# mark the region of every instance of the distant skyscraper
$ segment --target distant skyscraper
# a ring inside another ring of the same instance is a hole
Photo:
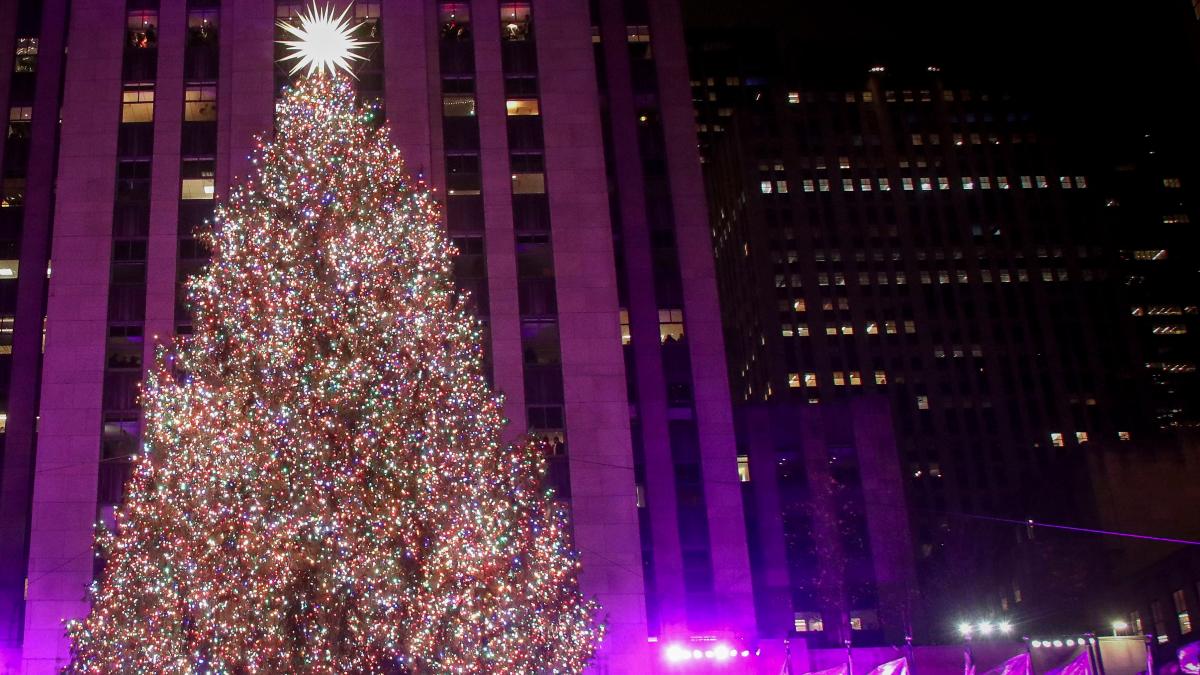
[[[1083,464],[1088,450],[1143,437],[1144,418],[1118,385],[1128,362],[1123,324],[1115,320],[1113,256],[1097,226],[1100,206],[1085,159],[1062,151],[1049,127],[1023,100],[977,85],[959,85],[935,66],[893,74],[880,64],[850,78],[832,74],[807,87],[805,75],[786,73],[786,56],[755,63],[723,55],[742,52],[741,43],[726,36],[693,43],[693,97],[706,153],[710,204],[735,401],[793,401],[820,407],[874,392],[890,397],[924,600],[933,607],[933,636],[945,636],[948,613],[984,609],[1015,618],[1032,615],[1031,600],[1060,613],[1039,617],[1047,623],[1068,615],[1077,580],[1095,572],[1091,563],[1061,573],[1054,567],[1076,558],[1023,528],[984,522],[970,516],[1091,520],[1094,514]],[[798,598],[795,616],[815,611]]]
[[[752,643],[755,625],[716,289],[678,8],[673,1],[564,0],[441,2],[357,1],[352,12],[376,46],[358,72],[360,95],[387,121],[410,166],[442,190],[450,235],[461,251],[456,274],[487,324],[490,377],[505,396],[513,433],[528,430],[553,440],[552,479],[572,509],[585,589],[604,605],[609,629],[602,657],[610,672],[643,672],[660,659],[653,642],[705,636]],[[156,344],[190,330],[180,291],[182,280],[205,264],[207,254],[193,235],[231,185],[246,174],[254,133],[271,131],[274,94],[287,81],[275,21],[295,16],[309,0],[99,0],[76,3],[22,3],[20,20],[1,20],[11,121],[4,157],[4,242],[22,240],[0,263],[0,330],[12,337],[12,354],[0,354],[5,374],[11,362],[4,472],[3,619],[7,646],[22,644],[25,672],[51,672],[69,656],[61,620],[86,612],[85,590],[95,571],[91,543],[96,520],[110,524],[141,435],[136,389]],[[53,235],[44,356],[39,355],[51,215]]]

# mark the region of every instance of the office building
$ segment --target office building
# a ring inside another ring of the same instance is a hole
[[[609,632],[598,663],[609,672],[643,672],[660,659],[656,645],[698,638],[753,642],[755,624],[716,288],[677,3],[669,1],[389,2],[358,0],[351,11],[375,45],[356,71],[360,96],[389,127],[411,170],[426,177],[443,195],[449,234],[460,249],[457,275],[487,326],[488,373],[505,397],[513,435],[526,430],[553,439],[552,478],[570,507],[583,566],[583,590],[604,605]],[[3,637],[30,674],[60,669],[69,655],[61,620],[87,612],[85,590],[94,573],[94,524],[110,521],[140,439],[137,386],[156,346],[190,330],[180,282],[204,265],[206,254],[193,235],[220,197],[247,172],[254,135],[272,129],[273,101],[289,76],[279,63],[277,20],[293,20],[307,0],[102,0],[25,3],[4,38],[11,125],[5,149],[4,235],[22,243],[0,262],[0,289],[18,288],[16,308],[2,305],[13,348],[0,361],[11,365],[4,472],[5,538]],[[46,291],[47,246],[54,264]],[[45,297],[45,345],[40,328]]]

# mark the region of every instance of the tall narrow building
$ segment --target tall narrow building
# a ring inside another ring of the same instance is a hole
[[[358,0],[350,11],[376,44],[357,72],[359,93],[388,127],[412,169],[436,186],[444,200],[448,232],[460,250],[456,276],[487,326],[489,376],[505,397],[512,435],[527,431],[552,440],[551,479],[571,508],[585,591],[603,604],[609,632],[598,661],[599,672],[651,672],[667,642],[721,639],[749,647],[756,635],[716,287],[677,2],[560,0],[447,2]],[[28,313],[17,313],[4,478],[5,527],[28,527],[28,549],[5,551],[4,606],[19,624],[24,673],[55,672],[70,656],[61,621],[87,612],[86,589],[95,572],[92,542],[96,521],[110,525],[141,436],[137,387],[156,346],[190,330],[180,282],[204,266],[207,254],[193,235],[221,196],[246,173],[255,133],[271,133],[274,98],[289,79],[273,43],[282,36],[276,21],[293,21],[309,0],[101,0],[73,3],[43,1],[35,89],[24,67],[9,68],[3,91],[25,87],[12,102],[10,135],[30,127],[35,148],[24,195],[25,231],[46,238],[53,213],[52,259],[42,373],[37,377],[44,254],[22,242],[19,283],[30,285]],[[21,34],[0,36],[21,64],[38,24],[21,23]],[[9,169],[10,140],[5,155],[5,206],[16,200],[19,183]],[[55,129],[57,73],[65,56],[60,127]],[[0,288],[10,282],[0,260]]]

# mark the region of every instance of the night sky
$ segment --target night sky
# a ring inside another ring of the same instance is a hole
[[[1148,0],[1118,3],[1084,2],[1077,0],[1007,0],[1000,2],[975,2],[968,0],[933,0],[886,3],[860,0],[842,0],[827,2],[764,0],[683,0],[687,23],[694,29],[708,30],[732,27],[768,35],[777,30],[798,56],[790,70],[819,78],[823,70],[858,69],[876,61],[890,66],[938,64],[949,77],[970,72],[971,79],[982,77],[1013,90],[1026,89],[1049,108],[1096,133],[1152,119],[1186,129],[1197,126],[1197,101],[1200,90],[1200,25],[1188,0]]]

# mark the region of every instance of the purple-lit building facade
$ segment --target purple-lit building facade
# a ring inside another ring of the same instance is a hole
[[[702,636],[752,644],[756,625],[713,261],[677,1],[543,0],[513,3],[358,0],[352,9],[376,44],[358,71],[360,96],[376,108],[409,162],[443,194],[449,234],[462,252],[456,270],[487,326],[489,376],[506,397],[511,435],[527,430],[558,440],[551,477],[570,504],[583,565],[583,589],[604,604],[609,630],[597,667],[600,673],[650,672],[663,644]],[[204,265],[205,254],[192,235],[217,200],[246,172],[254,134],[271,130],[274,97],[288,78],[276,61],[277,22],[304,9],[301,0],[93,0],[44,2],[0,4],[0,58],[11,121],[4,149],[3,259],[0,263],[0,329],[12,329],[11,352],[0,354],[6,381],[0,598],[0,636],[28,673],[53,672],[69,657],[61,620],[86,613],[85,589],[96,571],[91,541],[97,520],[109,523],[141,434],[136,389],[156,345],[191,329],[179,292],[181,280]]]

